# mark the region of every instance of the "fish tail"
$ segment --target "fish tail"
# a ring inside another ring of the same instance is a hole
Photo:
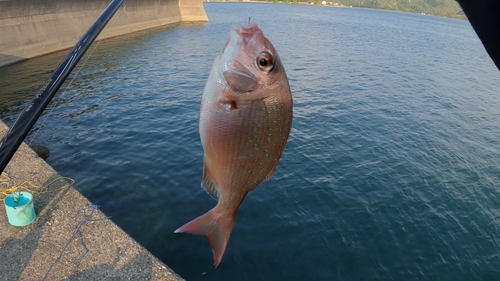
[[[213,209],[201,216],[191,221],[174,231],[176,233],[189,233],[197,235],[205,235],[208,239],[213,252],[214,260],[214,265],[216,268],[221,261],[227,246],[235,221],[235,216],[222,215],[216,211],[216,208]]]

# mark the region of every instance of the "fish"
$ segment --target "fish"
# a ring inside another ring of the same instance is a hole
[[[272,44],[265,36],[257,24],[251,23],[240,27],[232,26],[227,41],[221,52],[214,60],[201,100],[199,119],[199,132],[204,154],[203,174],[201,186],[218,201],[216,206],[203,215],[178,228],[175,232],[207,236],[213,255],[215,268],[219,265],[222,259],[235,223],[237,212],[245,197],[261,183],[271,179],[282,155],[292,127],[293,111],[293,102],[287,75],[278,53]]]

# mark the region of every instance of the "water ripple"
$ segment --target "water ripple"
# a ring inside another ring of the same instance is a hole
[[[142,32],[101,42],[72,83],[66,83],[50,107],[55,106],[44,126],[36,123],[36,143],[48,146],[53,152],[48,162],[60,173],[76,179],[76,187],[93,202],[98,204],[117,224],[187,280],[496,280],[500,278],[499,239],[500,219],[500,97],[497,93],[500,82],[497,71],[467,21],[364,9],[340,9],[311,6],[237,3],[204,3],[211,22],[203,25],[179,25]],[[243,24],[249,16],[259,24],[278,50],[285,66],[294,98],[294,121],[290,138],[273,180],[264,183],[247,197],[242,205],[224,260],[216,270],[211,267],[212,254],[204,237],[172,234],[174,229],[212,208],[216,203],[200,187],[203,154],[197,129],[200,98],[213,60],[223,46],[231,24]],[[0,117],[8,123],[12,122],[65,53],[59,53],[2,69],[0,77]]]

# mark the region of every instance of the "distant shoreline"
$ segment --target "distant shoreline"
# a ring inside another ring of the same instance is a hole
[[[237,1],[231,0],[204,0],[204,2],[221,3],[251,3],[274,4],[282,4],[286,5],[287,4],[312,6],[316,6],[332,8],[354,8],[371,9],[395,12],[407,13],[420,15],[431,16],[454,19],[463,20],[468,20],[465,15],[458,14],[455,16],[448,16],[442,15],[421,13],[413,12],[409,12],[398,10],[384,9],[368,7],[356,6],[347,6],[340,4],[335,5],[327,3],[333,3],[331,2],[322,1],[328,4],[319,4],[312,2],[291,2],[277,1],[279,2],[256,0],[241,0]]]

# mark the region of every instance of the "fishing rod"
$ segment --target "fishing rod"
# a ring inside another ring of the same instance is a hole
[[[48,104],[79,61],[118,9],[122,4],[124,0],[112,0],[112,1],[70,51],[66,57],[62,61],[49,78],[42,86],[33,100],[26,107],[16,120],[7,133],[0,142],[0,173],[3,171],[17,150]]]

